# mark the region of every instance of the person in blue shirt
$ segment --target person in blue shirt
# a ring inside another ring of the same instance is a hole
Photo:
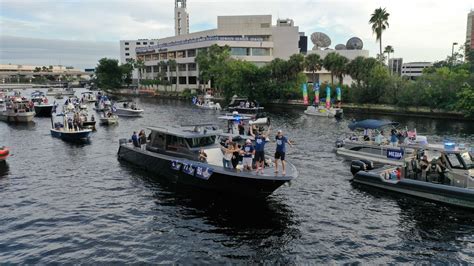
[[[136,131],[134,131],[132,136],[131,138],[132,142],[135,147],[140,147],[139,139]]]
[[[252,158],[255,152],[255,149],[251,142],[251,140],[247,139],[246,143],[242,148],[241,154],[243,154],[243,158],[242,163],[243,161],[243,167],[245,171],[246,169],[250,171],[252,170],[253,158]]]
[[[293,146],[289,140],[283,135],[282,130],[278,130],[277,134],[275,138],[276,142],[275,163],[275,173],[278,173],[278,160],[281,160],[282,166],[282,175],[286,175],[285,168],[285,162],[286,144],[288,144],[291,146]]]
[[[262,132],[258,132],[255,134],[253,127],[250,127],[250,133],[255,139],[255,155],[256,167],[256,171],[257,175],[259,173],[264,174],[265,157],[265,153],[264,151],[265,145],[268,141],[267,137],[268,137],[270,130],[270,126],[268,129],[266,133],[264,135]]]

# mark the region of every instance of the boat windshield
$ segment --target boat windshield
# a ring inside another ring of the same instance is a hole
[[[216,136],[206,136],[208,137],[192,138],[187,138],[186,140],[190,148],[195,148],[199,147],[208,146],[214,144],[216,139]]]
[[[469,151],[468,153],[467,151],[460,154],[465,163],[467,168],[470,169],[474,169],[474,163],[473,156]]]

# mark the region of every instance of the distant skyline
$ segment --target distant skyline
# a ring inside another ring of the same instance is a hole
[[[79,68],[94,68],[101,57],[119,58],[119,39],[160,38],[174,36],[174,0],[140,0],[134,1],[114,0],[0,0],[0,63],[52,65],[62,64]],[[244,15],[271,14],[275,23],[278,18],[292,18],[296,26],[308,36],[313,32],[320,31],[330,36],[332,40],[331,48],[340,43],[345,43],[350,37],[357,36],[363,40],[365,49],[370,50],[370,56],[377,55],[378,47],[368,21],[375,8],[385,7],[390,14],[389,22],[390,26],[383,34],[383,46],[392,45],[396,52],[390,57],[403,57],[404,62],[444,60],[450,54],[453,41],[459,43],[456,49],[465,42],[467,15],[474,5],[472,0],[444,1],[432,1],[422,0],[400,1],[379,0],[325,1],[282,1],[188,0],[187,6],[190,17],[190,32],[200,31],[216,27],[218,15]],[[308,49],[312,49],[312,44],[309,40]]]

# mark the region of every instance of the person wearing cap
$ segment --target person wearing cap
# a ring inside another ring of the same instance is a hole
[[[282,130],[278,130],[277,134],[275,138],[276,142],[275,163],[275,173],[278,173],[278,160],[281,160],[282,166],[282,175],[286,175],[285,168],[285,162],[286,144],[288,144],[291,146],[293,146],[289,140],[283,135]]]
[[[265,145],[268,141],[267,138],[269,134],[270,130],[270,126],[265,134],[264,134],[260,132],[255,133],[253,128],[250,129],[250,135],[252,135],[255,139],[255,150],[256,170],[257,175],[260,172],[262,175],[264,172],[265,158],[265,154],[264,149]]]
[[[242,148],[243,160],[242,159],[244,170],[246,169],[250,171],[252,170],[252,161],[253,161],[252,157],[255,152],[255,148],[254,148],[250,139],[248,139],[247,138],[246,143]]]

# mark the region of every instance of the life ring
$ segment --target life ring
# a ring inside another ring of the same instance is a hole
[[[9,149],[4,147],[0,147],[0,161],[5,160],[9,155]]]

